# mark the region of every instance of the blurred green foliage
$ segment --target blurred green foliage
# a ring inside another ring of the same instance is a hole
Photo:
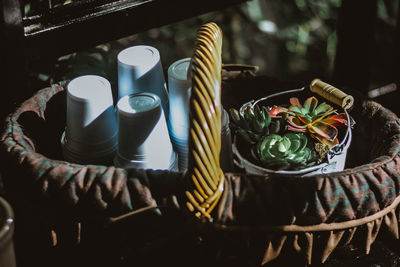
[[[202,24],[212,21],[217,23],[222,29],[224,34],[223,47],[223,63],[238,63],[256,65],[260,67],[259,74],[264,74],[286,80],[304,80],[316,77],[324,78],[330,76],[332,72],[337,44],[336,29],[341,0],[252,0],[243,4],[220,11],[207,14],[137,34],[92,48],[61,57],[52,66],[47,68],[47,73],[42,72],[36,76],[49,83],[71,78],[84,74],[98,74],[107,78],[115,84],[117,66],[116,59],[118,52],[129,46],[144,44],[156,47],[160,52],[164,69],[167,70],[168,66],[178,59],[191,56],[197,30]],[[378,8],[377,39],[389,42],[386,33],[393,31],[395,27],[399,0],[378,0]],[[34,14],[34,5],[27,1],[25,6],[26,14]],[[43,5],[46,1],[35,1]]]

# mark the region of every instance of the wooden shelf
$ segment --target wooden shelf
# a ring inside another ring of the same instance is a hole
[[[55,7],[44,14],[23,18],[24,32],[26,41],[27,53],[30,57],[55,56],[65,54],[143,31],[153,28],[165,25],[237,4],[244,2],[246,0],[205,0],[199,1],[177,0],[123,0],[106,3],[89,1],[82,4],[70,5]]]

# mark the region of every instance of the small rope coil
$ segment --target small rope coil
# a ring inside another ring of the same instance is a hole
[[[219,157],[221,148],[221,115],[222,111],[221,102],[221,68],[222,30],[214,23],[208,23],[199,28],[196,39],[195,48],[191,61],[192,88],[190,102],[189,156],[188,170],[186,174],[186,187],[185,194],[187,198],[186,207],[199,218],[205,218],[212,220],[210,213],[217,204],[222,194],[224,187],[224,174],[220,167]]]
[[[314,79],[310,84],[310,90],[315,93],[323,97],[329,101],[340,106],[344,109],[349,109],[353,106],[354,100],[353,96],[347,94],[335,87],[318,79]]]

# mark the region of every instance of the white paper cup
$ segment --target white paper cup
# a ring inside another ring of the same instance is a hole
[[[188,163],[188,154],[189,150],[188,147],[188,143],[187,139],[183,140],[181,140],[178,138],[177,138],[171,134],[171,139],[174,149],[178,155],[178,166],[180,171],[184,171],[187,169]]]
[[[95,75],[85,75],[74,79],[67,85],[67,109],[66,128],[61,140],[63,147],[64,156],[67,160],[78,163],[86,164],[90,163],[97,164],[102,164],[112,163],[112,159],[115,154],[117,147],[118,130],[113,101],[110,83],[105,78]]]
[[[170,112],[168,124],[172,142],[175,150],[178,154],[179,164],[179,170],[182,171],[187,170],[188,156],[189,120],[189,103],[191,91],[191,87],[190,66],[191,58],[185,58],[174,62],[169,66],[168,71],[169,104],[169,110]]]
[[[182,139],[187,139],[188,135],[187,130],[183,130],[189,128],[189,103],[191,91],[191,78],[188,76],[191,58],[185,58],[175,62],[171,64],[168,70],[168,80],[170,113],[169,118],[170,129],[176,134],[176,136]]]
[[[139,93],[126,96],[120,99],[117,104],[119,129],[118,140],[118,152],[114,162],[118,167],[129,167],[149,169],[172,169],[176,164],[176,156],[171,143],[166,122],[161,105],[161,101],[157,95],[150,93]]]
[[[149,92],[155,94],[160,98],[165,115],[168,116],[169,113],[168,96],[162,65],[159,52],[156,48],[149,46],[140,45],[127,48],[119,52],[117,59],[118,59],[118,99],[128,95],[145,92]]]
[[[132,160],[124,158],[123,157],[119,155],[114,158],[114,165],[121,168],[126,168],[147,169],[157,169],[175,171],[179,171],[178,159],[178,155],[176,153],[172,153],[171,155],[170,162],[169,166],[166,168],[165,166],[159,167],[153,165],[155,164],[150,164],[145,160]]]

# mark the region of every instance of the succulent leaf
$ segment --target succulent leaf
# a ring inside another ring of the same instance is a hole
[[[270,114],[268,110],[265,106],[263,106],[261,114],[263,115],[263,118],[268,126],[269,124],[270,126],[271,120],[272,119]]]
[[[242,130],[244,129],[239,128],[237,131],[240,136],[245,140],[250,143],[253,143],[253,138],[251,138],[247,132],[248,131]]]
[[[232,119],[235,123],[239,123],[240,121],[240,117],[239,113],[236,109],[232,108],[230,108],[229,111],[230,115]]]
[[[326,123],[322,121],[318,121],[310,125],[310,127],[309,131],[312,133],[314,133],[328,140],[328,141],[332,141],[337,137],[338,131],[336,127]]]
[[[284,114],[288,112],[288,109],[284,107],[278,106],[274,107],[269,111],[270,116],[274,117],[275,118],[281,118],[282,116],[282,114]]]
[[[332,107],[328,104],[324,102],[322,103],[315,108],[312,114],[312,116],[319,116],[326,113],[331,111],[332,109],[333,111],[333,107]]]
[[[256,143],[265,136],[266,136],[272,132],[277,133],[281,131],[282,124],[277,121],[277,119],[273,119],[269,113],[269,109],[263,106],[261,109],[257,104],[253,107],[249,105],[243,110],[243,114],[234,109],[230,109],[230,113],[232,118],[232,128],[237,130],[238,134],[244,138],[248,142],[252,144]]]
[[[291,111],[299,114],[303,114],[303,110],[301,106],[293,106],[293,105],[289,107],[289,111]]]
[[[306,132],[307,124],[300,120],[298,117],[290,116],[287,121],[288,121],[289,125],[295,128],[296,130],[294,131],[302,132]]]
[[[270,134],[276,134],[280,131],[281,127],[281,121],[277,120],[275,120],[271,122],[269,130],[270,130]]]
[[[288,133],[282,136],[276,134],[272,134],[266,137],[256,145],[252,152],[253,157],[263,165],[268,168],[282,169],[295,168],[299,168],[309,166],[315,163],[315,154],[307,146],[307,137],[301,133]]]
[[[304,103],[304,107],[306,114],[312,114],[313,110],[314,111],[318,104],[318,102],[317,98],[313,97],[309,97],[309,99],[308,97]]]
[[[255,130],[253,131],[258,133],[262,132],[263,128],[262,122],[259,122],[256,118],[252,120],[250,120],[250,125],[251,123],[252,129]]]
[[[328,104],[324,102],[318,105],[318,100],[314,97],[310,97],[305,100],[303,107],[297,99],[289,99],[292,105],[288,108],[290,116],[288,118],[288,130],[296,132],[303,132],[309,131],[313,137],[318,136],[322,138],[317,138],[318,142],[322,139],[326,139],[328,144],[332,144],[336,138],[338,133],[336,126],[340,126],[347,125],[347,118],[344,113],[332,115],[336,110]]]
[[[347,125],[347,118],[345,113],[341,113],[339,114],[333,115],[329,117],[322,120],[324,122],[334,126],[338,126]]]
[[[299,136],[293,133],[287,133],[286,136],[291,142],[291,147],[293,151],[295,151],[299,150],[299,149],[301,145],[301,140],[297,137]]]
[[[244,119],[249,122],[253,120],[254,116],[253,109],[249,106],[247,106],[244,111]]]
[[[289,99],[291,105],[293,106],[297,106],[301,107],[302,106],[298,98],[294,97],[292,97],[291,99],[290,97],[290,101]]]

